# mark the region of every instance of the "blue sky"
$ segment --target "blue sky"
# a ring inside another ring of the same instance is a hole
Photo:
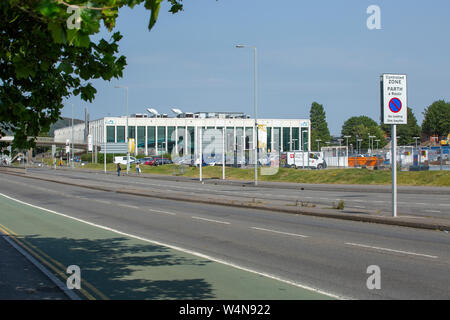
[[[345,120],[353,116],[366,115],[378,122],[380,108],[379,77],[381,73],[404,73],[408,75],[408,103],[421,124],[424,109],[437,99],[450,100],[450,0],[421,1],[411,0],[341,0],[311,1],[289,0],[184,0],[184,11],[174,15],[168,12],[168,4],[163,6],[157,23],[152,31],[148,32],[149,13],[142,6],[120,11],[115,31],[119,30],[124,37],[120,42],[120,53],[128,57],[123,79],[107,81],[93,81],[98,93],[93,103],[86,103],[75,97],[67,101],[61,115],[71,117],[71,102],[75,103],[75,118],[83,118],[85,105],[89,108],[91,119],[125,114],[125,89],[114,89],[115,85],[129,86],[129,113],[144,113],[146,108],[153,107],[161,113],[171,114],[170,107],[177,107],[186,112],[207,111],[243,111],[253,116],[253,51],[249,49],[238,49],[234,46],[240,43],[257,46],[258,52],[258,118],[309,118],[310,105],[314,100],[324,105],[331,134],[338,135]],[[366,25],[368,6],[374,4],[381,8],[381,30],[369,30]],[[109,34],[104,30],[101,35],[109,40]]]

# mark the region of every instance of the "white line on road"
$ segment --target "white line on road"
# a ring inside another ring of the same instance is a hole
[[[436,259],[439,257],[430,255],[417,253],[404,251],[378,247],[370,246],[361,244],[353,243],[345,243],[345,244],[353,246],[363,247],[364,248],[368,248],[376,250],[392,252],[405,254],[419,256],[435,259]]]
[[[111,205],[109,204],[113,204],[109,201],[107,201],[96,199],[91,199],[94,201],[101,203]]]
[[[435,210],[425,210],[425,212],[438,213],[442,212],[441,211]]]
[[[152,212],[159,213],[167,214],[175,216],[177,214],[175,213],[164,211],[152,209],[147,209]]]
[[[125,204],[118,204],[119,206],[135,209],[139,209],[139,207],[138,206],[134,206]]]
[[[228,225],[231,223],[227,222],[221,221],[210,219],[194,216],[193,216],[190,218],[196,219],[212,222],[224,224],[228,224]]]
[[[267,229],[256,227],[251,227],[251,229],[253,229],[263,231],[275,233],[280,234],[299,237],[306,238],[310,237],[308,236],[307,236],[299,234],[290,233],[284,232],[273,230]]]
[[[357,206],[353,205],[352,207],[359,208],[366,208],[363,206]]]
[[[4,194],[0,193],[0,195],[11,200],[42,210],[46,212],[61,216],[105,230],[113,232],[117,234],[123,235],[154,244],[163,246],[189,254],[191,254],[201,258],[206,259],[225,265],[241,270],[249,272],[269,278],[298,287],[315,292],[326,295],[333,298],[342,299],[349,299],[346,297],[328,292],[292,281],[293,280],[284,279],[278,276],[258,271],[227,261],[192,250],[154,240],[131,234],[118,230],[81,219],[38,206],[13,198]]]

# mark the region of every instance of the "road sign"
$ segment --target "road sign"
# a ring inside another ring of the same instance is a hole
[[[385,124],[407,124],[407,79],[406,75],[396,74],[383,74],[381,77],[381,121]]]

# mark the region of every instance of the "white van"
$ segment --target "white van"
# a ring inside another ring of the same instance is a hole
[[[299,152],[287,152],[287,157],[286,162],[288,166],[296,168],[301,168],[322,169],[327,167],[326,163],[323,157],[323,152],[305,152],[301,151]]]
[[[116,156],[114,159],[114,164],[121,163],[119,164],[126,165],[127,163],[127,156]],[[136,160],[136,158],[131,156],[130,157],[130,164],[134,163]]]

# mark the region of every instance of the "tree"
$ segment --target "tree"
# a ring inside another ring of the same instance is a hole
[[[150,11],[149,30],[154,26],[163,0],[95,0],[88,2],[90,6],[80,5],[86,1],[78,0],[1,0],[0,5],[0,137],[9,131],[15,135],[13,148],[27,148],[34,145],[34,140],[27,137],[35,137],[41,132],[48,132],[51,124],[59,119],[63,100],[73,95],[80,95],[83,101],[92,101],[97,91],[89,81],[100,78],[104,80],[121,77],[126,63],[125,56],[118,56],[118,42],[122,37],[119,32],[112,32],[120,7],[132,7],[143,3],[145,8]],[[90,37],[100,32],[100,23],[103,23],[111,34],[111,40],[100,39],[92,42]],[[175,13],[182,10],[181,0],[165,0],[170,3],[170,12]]]
[[[427,107],[423,113],[424,115],[424,119],[422,125],[422,131],[427,134],[431,136],[432,135],[445,136],[450,132],[450,102],[446,102],[443,100],[438,100],[428,107]]]
[[[400,145],[409,145],[415,143],[414,137],[421,137],[421,131],[420,127],[417,122],[417,120],[411,108],[407,107],[407,124],[397,125],[397,136],[399,136],[398,143]],[[391,125],[383,124],[382,123],[381,128],[386,134],[390,136],[391,134]]]
[[[311,130],[311,143],[312,149],[315,149],[317,139],[321,140],[323,144],[331,139],[330,133],[328,127],[326,119],[326,115],[323,107],[324,106],[314,101],[311,106],[310,112]]]
[[[379,139],[379,147],[382,147],[386,145],[386,141],[384,137],[384,133],[383,131],[374,120],[366,116],[360,116],[356,117],[352,117],[345,121],[345,123],[343,124],[341,132],[342,136],[352,136],[348,139],[349,145],[352,143],[355,149],[357,147],[357,139],[362,139],[362,141],[358,143],[362,149],[368,149],[372,147],[369,144],[369,136],[375,136],[374,141]],[[376,146],[376,143],[373,144]]]

